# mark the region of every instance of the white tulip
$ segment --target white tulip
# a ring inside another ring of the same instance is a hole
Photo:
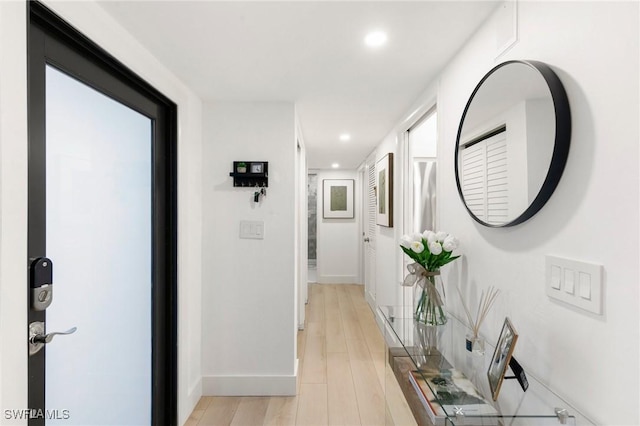
[[[425,247],[424,246],[421,242],[417,241],[413,241],[412,243],[411,241],[411,250],[418,254],[424,251]]]
[[[400,246],[409,249],[411,248],[411,243],[414,241],[407,235],[403,235],[400,242]]]
[[[422,235],[423,238],[430,244],[435,241],[436,241],[436,235],[433,231],[427,230]]]
[[[444,240],[444,241],[442,245],[445,251],[451,252],[457,248],[459,244],[458,239],[450,235]]]
[[[437,232],[436,236],[436,240],[440,242],[443,242],[447,237],[448,235],[449,234],[443,231],[439,231],[441,232]]]
[[[451,238],[447,238],[442,244],[443,249],[448,252],[452,252],[455,248],[453,241]]]
[[[436,241],[435,241],[431,243],[430,242],[428,247],[431,254],[436,255],[438,255],[442,253],[442,247],[440,243]]]
[[[412,241],[422,242],[422,234],[418,233],[413,233],[411,237]]]

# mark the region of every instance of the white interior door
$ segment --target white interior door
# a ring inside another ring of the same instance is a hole
[[[363,209],[364,234],[363,244],[364,260],[364,270],[365,298],[371,307],[375,312],[376,306],[376,276],[375,272],[376,246],[376,182],[375,159],[375,152],[366,161],[365,174],[366,172],[366,182],[363,182]]]

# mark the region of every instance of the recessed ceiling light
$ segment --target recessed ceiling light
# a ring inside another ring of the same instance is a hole
[[[382,31],[373,31],[366,35],[364,40],[366,45],[370,47],[379,47],[383,45],[387,42],[387,34]]]
[[[344,133],[340,135],[339,138],[341,141],[349,141],[351,139],[351,135],[347,133]]]
[[[338,163],[334,163],[330,166],[333,168],[339,168],[339,164]]]

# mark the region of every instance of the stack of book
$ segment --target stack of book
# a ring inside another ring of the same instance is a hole
[[[422,372],[413,371],[409,372],[409,379],[416,391],[432,423],[436,426],[445,426],[445,421],[447,417],[459,418],[464,415],[464,425],[498,425],[500,417],[498,411],[484,398],[479,393],[473,383],[460,372],[452,368],[443,370]]]

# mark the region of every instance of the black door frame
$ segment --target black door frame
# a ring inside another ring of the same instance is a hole
[[[28,115],[29,143],[28,200],[28,252],[27,267],[32,259],[46,256],[45,164],[45,67],[48,63],[153,120],[152,165],[152,382],[152,410],[151,417],[153,425],[176,425],[177,421],[177,105],[104,50],[39,2],[28,0]],[[46,409],[44,392],[45,348],[37,354],[29,357],[29,389],[28,402],[31,409]],[[28,306],[29,322],[45,320],[45,311],[34,311]],[[30,426],[44,425],[45,419],[36,415],[29,422]],[[28,300],[31,296],[27,282]]]

